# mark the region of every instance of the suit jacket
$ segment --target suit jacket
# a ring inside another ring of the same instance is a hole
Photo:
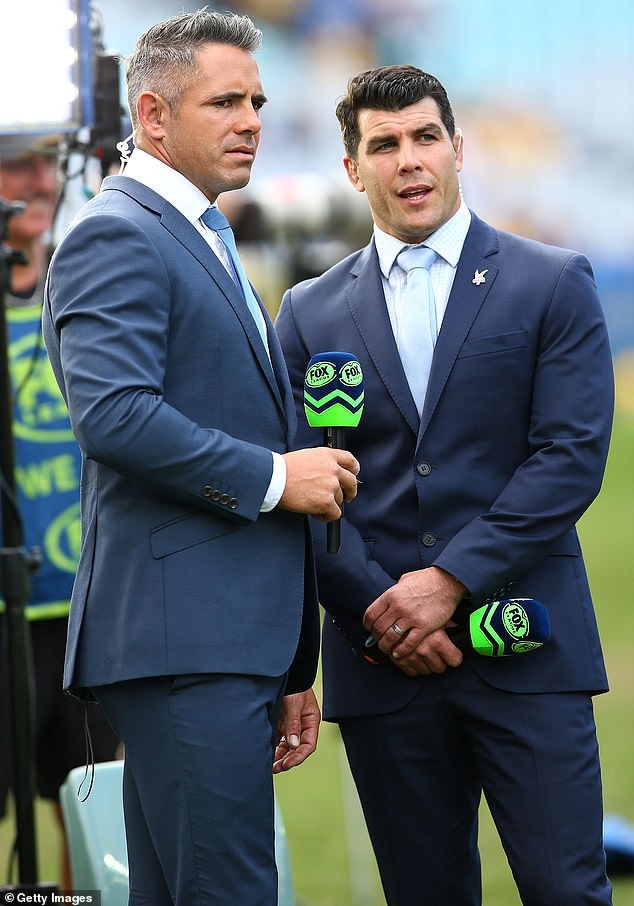
[[[45,340],[82,452],[82,551],[72,597],[64,685],[76,689],[146,676],[209,672],[281,675],[292,665],[288,691],[308,688],[315,674],[319,637],[314,571],[305,518],[279,509],[259,514],[272,472],[271,451],[286,452],[296,423],[286,368],[273,329],[268,330],[272,364],[245,303],[220,261],[191,224],[163,198],[129,177],[105,179],[102,192],[82,210],[54,255],[48,277],[43,322]]]
[[[365,379],[365,409],[358,429],[348,431],[346,444],[361,462],[359,495],[346,509],[340,554],[326,554],[323,527],[314,529],[320,599],[330,616],[323,629],[324,715],[333,717],[395,710],[415,695],[425,678],[409,678],[393,665],[372,666],[354,653],[365,637],[360,620],[369,604],[406,572],[435,564],[463,581],[478,604],[492,596],[522,596],[540,599],[551,614],[552,634],[548,644],[530,654],[500,659],[468,654],[479,673],[493,686],[512,691],[606,690],[607,682],[594,612],[575,525],[600,488],[607,454],[613,409],[613,369],[606,328],[589,263],[583,256],[497,231],[472,215],[435,351],[422,418],[418,416],[396,348],[386,308],[377,254],[373,242],[317,278],[300,284],[285,294],[276,324],[293,384],[299,416],[298,445],[321,443],[320,431],[309,428],[301,411],[304,371],[312,354],[333,350],[351,352],[360,359]]]

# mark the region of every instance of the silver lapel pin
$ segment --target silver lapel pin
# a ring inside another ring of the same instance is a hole
[[[485,276],[489,269],[486,269],[481,272],[476,269],[472,283],[477,286],[478,286],[486,282]]]

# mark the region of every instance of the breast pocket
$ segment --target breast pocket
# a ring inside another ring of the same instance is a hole
[[[526,330],[520,330],[507,333],[470,339],[466,340],[462,347],[458,356],[459,359],[471,357],[506,353],[525,348],[527,345],[527,334]]]

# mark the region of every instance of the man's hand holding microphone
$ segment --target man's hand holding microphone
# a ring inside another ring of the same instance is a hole
[[[322,447],[317,447],[283,454],[286,466],[286,485],[278,506],[284,509],[300,513],[308,513],[324,523],[339,519],[341,515],[341,504],[353,500],[357,492],[357,475],[361,467],[356,459],[349,451]]]
[[[345,428],[358,426],[363,409],[364,393],[363,376],[357,356],[346,352],[331,351],[314,355],[308,364],[304,390],[305,409],[309,425],[323,429],[324,446],[285,454],[287,473],[286,486],[279,503],[282,508],[298,512],[307,512],[320,521],[333,524],[328,529],[328,551],[334,553],[338,552],[340,543],[339,521],[345,505],[355,498],[357,490],[357,476],[361,467],[355,457],[345,449]]]

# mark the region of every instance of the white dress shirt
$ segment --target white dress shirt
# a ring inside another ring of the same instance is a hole
[[[436,251],[437,257],[430,269],[430,276],[435,298],[438,332],[440,329],[455,275],[458,262],[471,221],[470,211],[462,199],[459,210],[442,226],[422,243]],[[374,225],[374,236],[381,272],[386,304],[394,336],[398,337],[399,314],[405,302],[406,274],[401,267],[392,267],[399,253],[407,244]]]

